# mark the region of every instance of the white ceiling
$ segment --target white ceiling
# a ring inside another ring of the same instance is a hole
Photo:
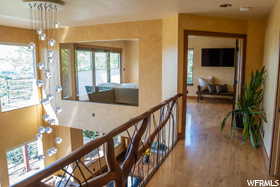
[[[273,4],[274,0],[65,0],[65,5],[61,13],[60,20],[61,24],[65,26],[75,26],[117,22],[143,20],[157,19],[175,15],[178,13],[189,13],[203,15],[221,16],[245,19],[255,17],[263,17],[268,13]],[[16,26],[21,27],[28,27],[29,23],[29,11],[27,5],[20,0],[1,0],[0,5],[0,25]],[[234,5],[230,8],[220,8],[219,5],[223,3],[227,3],[229,2]],[[246,6],[253,7],[251,11],[247,12],[240,12],[240,7],[248,7]]]

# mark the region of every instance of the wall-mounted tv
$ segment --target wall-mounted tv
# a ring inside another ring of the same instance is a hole
[[[203,48],[202,51],[202,66],[210,66],[227,67],[232,67],[234,66],[235,52],[235,48]]]

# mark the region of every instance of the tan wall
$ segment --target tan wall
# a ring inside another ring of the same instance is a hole
[[[198,77],[207,78],[210,76],[214,76],[215,84],[227,84],[229,89],[233,91],[234,73],[235,68],[233,67],[203,67],[201,64],[201,49],[204,48],[235,48],[236,46],[236,40],[231,38],[204,37],[193,36],[189,38],[189,46],[187,47],[194,49],[194,54],[193,75],[193,85],[187,87],[188,91],[188,96],[196,96],[196,94],[198,83]]]
[[[0,134],[0,183],[3,186],[8,186],[7,162],[6,161],[6,152],[25,143],[35,140],[35,136],[38,127],[41,123],[41,106],[35,106],[33,107],[28,107],[21,109],[15,110],[8,112],[0,112],[0,129],[1,127]],[[9,27],[0,26],[0,42],[11,43],[20,43],[27,44],[32,41],[32,33],[28,30]]]
[[[265,85],[264,106],[265,112],[266,110],[267,118],[268,122],[264,124],[264,142],[266,150],[270,157],[270,155],[272,140],[273,129],[274,113],[276,101],[277,81],[278,76],[279,58],[279,43],[280,21],[279,23],[280,15],[280,1],[277,0],[272,11],[268,20],[268,25],[266,30],[265,39],[264,61],[264,65],[265,65],[268,72],[267,79]],[[275,124],[278,125],[280,124]]]
[[[162,24],[162,20],[153,20],[151,21],[146,21],[130,22],[90,26],[67,28],[61,30],[58,41],[63,43],[68,42],[85,42],[96,41],[119,40],[128,40],[139,39],[139,107],[91,103],[68,101],[62,101],[61,104],[64,110],[59,116],[60,122],[63,125],[71,125],[78,128],[83,128],[96,130],[102,132],[107,132],[120,125],[140,113],[161,102],[162,89],[161,91],[162,45],[162,37],[161,39]],[[95,117],[92,117],[92,113],[95,113]]]
[[[178,67],[178,15],[171,17],[163,19],[162,34],[162,99],[166,99],[173,96],[177,93]]]
[[[134,83],[139,84],[139,42],[136,40],[132,40],[130,41],[126,41],[125,44],[126,53],[125,54],[125,64],[124,69],[125,67],[123,78],[124,76],[124,82],[129,83]]]
[[[264,32],[266,24],[264,20],[242,20],[225,18],[217,17],[199,16],[187,14],[180,14],[179,17],[179,67],[178,65],[179,73],[179,81],[178,88],[179,92],[183,92],[183,67],[185,64],[183,61],[184,50],[183,46],[184,40],[184,30],[196,30],[200,31],[221,32],[230,33],[247,34],[248,38],[247,50],[250,54],[255,54],[259,52],[262,47],[263,39],[262,35]],[[247,58],[246,63],[245,74],[247,80],[252,69],[261,67],[262,61],[262,53],[257,54],[259,55],[255,55],[255,57]],[[180,114],[179,123],[182,124],[182,117]],[[182,108],[182,103],[180,103],[180,108]],[[248,68],[253,67],[255,68]]]

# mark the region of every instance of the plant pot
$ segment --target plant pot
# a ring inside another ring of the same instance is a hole
[[[244,128],[243,121],[243,115],[240,113],[236,114],[235,115],[235,128],[238,128],[243,129]]]

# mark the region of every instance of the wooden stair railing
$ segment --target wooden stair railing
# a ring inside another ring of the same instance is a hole
[[[123,187],[128,186],[144,186],[159,167],[176,144],[178,138],[177,129],[177,116],[178,100],[183,94],[177,94],[177,95],[152,108],[146,112],[134,118],[107,134],[93,141],[74,151],[65,157],[55,162],[46,168],[33,175],[12,186],[21,187],[56,186],[60,187],[69,186],[74,183],[78,186],[86,186],[90,187],[105,186],[111,187],[112,186]],[[118,161],[115,155],[114,141],[113,138],[117,136],[121,136],[129,139],[125,155],[123,161]],[[95,163],[99,163],[99,172],[94,171],[91,167],[90,163],[86,163],[84,158],[90,153],[96,153]],[[103,150],[105,159],[99,155]]]

